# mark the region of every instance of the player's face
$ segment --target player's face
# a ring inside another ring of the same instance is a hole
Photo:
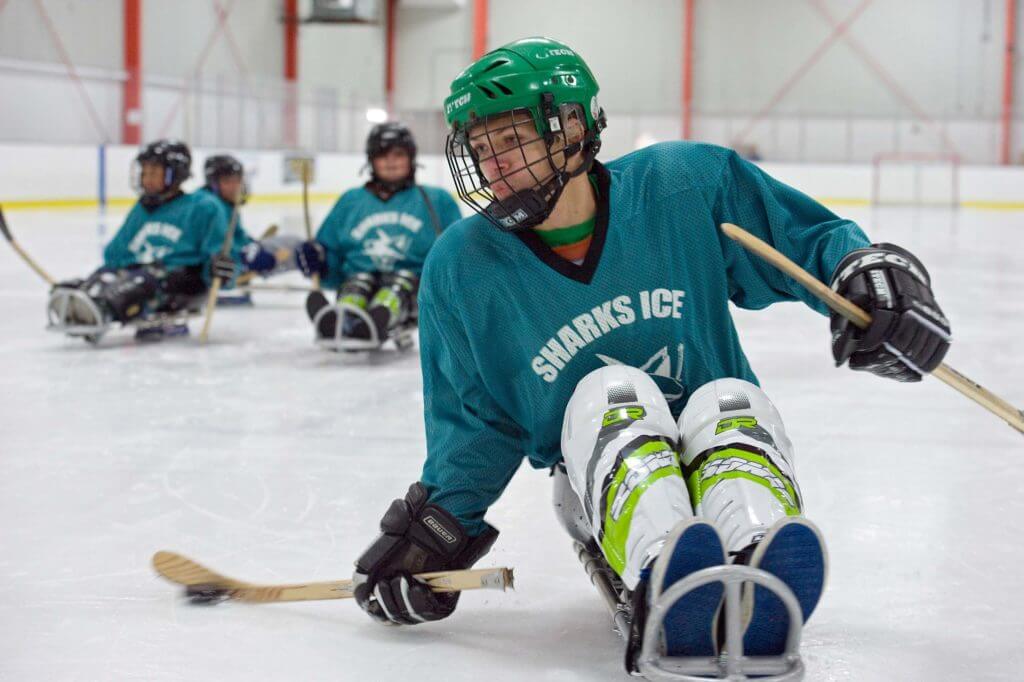
[[[164,180],[165,170],[162,164],[151,162],[142,162],[140,182],[144,192],[148,194],[157,194],[161,192],[165,189]]]
[[[397,182],[409,176],[411,168],[411,160],[406,150],[399,148],[391,148],[383,154],[376,157],[372,160],[374,172],[377,177],[386,182]]]
[[[221,177],[217,182],[217,186],[221,197],[227,202],[233,204],[238,203],[241,198],[242,187],[243,183],[241,175],[227,175]]]
[[[548,159],[548,150],[543,138],[539,135],[529,115],[518,112],[511,112],[500,116],[492,117],[485,122],[472,127],[469,131],[469,144],[485,179],[498,200],[503,200],[517,192],[534,187],[549,180],[555,171]]]

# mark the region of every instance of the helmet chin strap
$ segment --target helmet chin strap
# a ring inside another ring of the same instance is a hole
[[[371,178],[369,185],[386,193],[392,195],[409,188],[415,186],[415,177],[416,171],[421,165],[413,161],[410,165],[410,171],[408,175],[400,180],[392,181],[381,180],[374,170],[372,165],[372,161],[368,161],[363,167],[361,172],[369,170]]]
[[[154,209],[166,203],[175,198],[182,193],[179,187],[172,187],[157,193],[144,193],[139,197],[139,202],[145,209]]]

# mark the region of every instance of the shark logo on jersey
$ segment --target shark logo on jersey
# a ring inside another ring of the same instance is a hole
[[[651,376],[655,381],[669,403],[681,399],[685,392],[682,378],[685,344],[681,342],[676,347],[675,363],[667,345],[655,352],[644,364],[636,366]],[[630,364],[596,352],[597,357],[608,366]]]
[[[162,240],[176,245],[183,233],[182,229],[175,225],[159,222],[146,222],[128,244],[128,250],[136,256],[136,262],[142,264],[155,263],[174,251],[172,245],[158,243]],[[150,238],[156,238],[157,243],[153,243]]]
[[[377,228],[371,238],[364,241],[363,250],[365,254],[371,258],[376,269],[382,272],[389,272],[393,270],[396,262],[405,257],[412,241],[409,235],[402,234],[395,236],[389,234],[382,229]]]

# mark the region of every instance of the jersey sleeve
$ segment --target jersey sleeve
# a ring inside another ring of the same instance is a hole
[[[132,227],[139,221],[139,213],[142,209],[136,204],[126,217],[121,227],[104,249],[103,256],[104,266],[110,268],[120,268],[132,265],[135,261],[134,255],[127,249],[131,237]]]
[[[231,257],[237,262],[241,263],[242,257],[242,250],[249,244],[255,241],[244,228],[241,221],[241,215],[239,215],[238,222],[235,231],[231,253]]]
[[[200,257],[203,263],[203,275],[208,284],[212,281],[210,273],[210,260],[222,249],[227,233],[227,219],[224,212],[211,202],[203,202],[198,204],[190,217],[189,229],[198,235]]]
[[[344,265],[346,258],[346,251],[343,245],[343,240],[347,230],[345,222],[347,213],[346,202],[346,195],[342,195],[324,220],[314,238],[324,248],[326,255],[327,272],[322,281],[322,287],[329,289],[338,289],[344,281]]]
[[[869,245],[869,240],[856,223],[840,218],[815,200],[772,177],[734,152],[729,151],[713,202],[712,213],[725,260],[730,287],[730,299],[739,307],[758,310],[776,302],[799,300],[823,314],[828,314],[828,307],[794,280],[726,236],[717,227],[724,222],[734,223],[770,244],[821,281],[828,283],[841,258],[851,251]]]
[[[425,283],[420,296],[420,339],[427,448],[427,456],[421,479],[430,492],[431,500],[454,515],[473,536],[484,530],[483,518],[486,511],[500,496],[523,460],[522,431],[501,408],[487,390],[474,366],[474,357],[470,349],[465,327],[455,316],[441,309],[433,300],[429,283]]]
[[[436,193],[437,198],[436,202],[437,206],[437,210],[442,230],[462,218],[462,215],[458,205],[447,191],[441,189]]]

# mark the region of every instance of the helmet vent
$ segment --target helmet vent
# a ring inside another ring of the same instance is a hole
[[[490,99],[495,99],[496,97],[493,91],[489,89],[482,85],[477,84],[477,87]]]
[[[483,72],[485,73],[510,63],[508,59],[500,58],[491,63]]]
[[[493,80],[489,82],[498,89],[505,95],[510,96],[513,94],[511,90],[502,84]]]

